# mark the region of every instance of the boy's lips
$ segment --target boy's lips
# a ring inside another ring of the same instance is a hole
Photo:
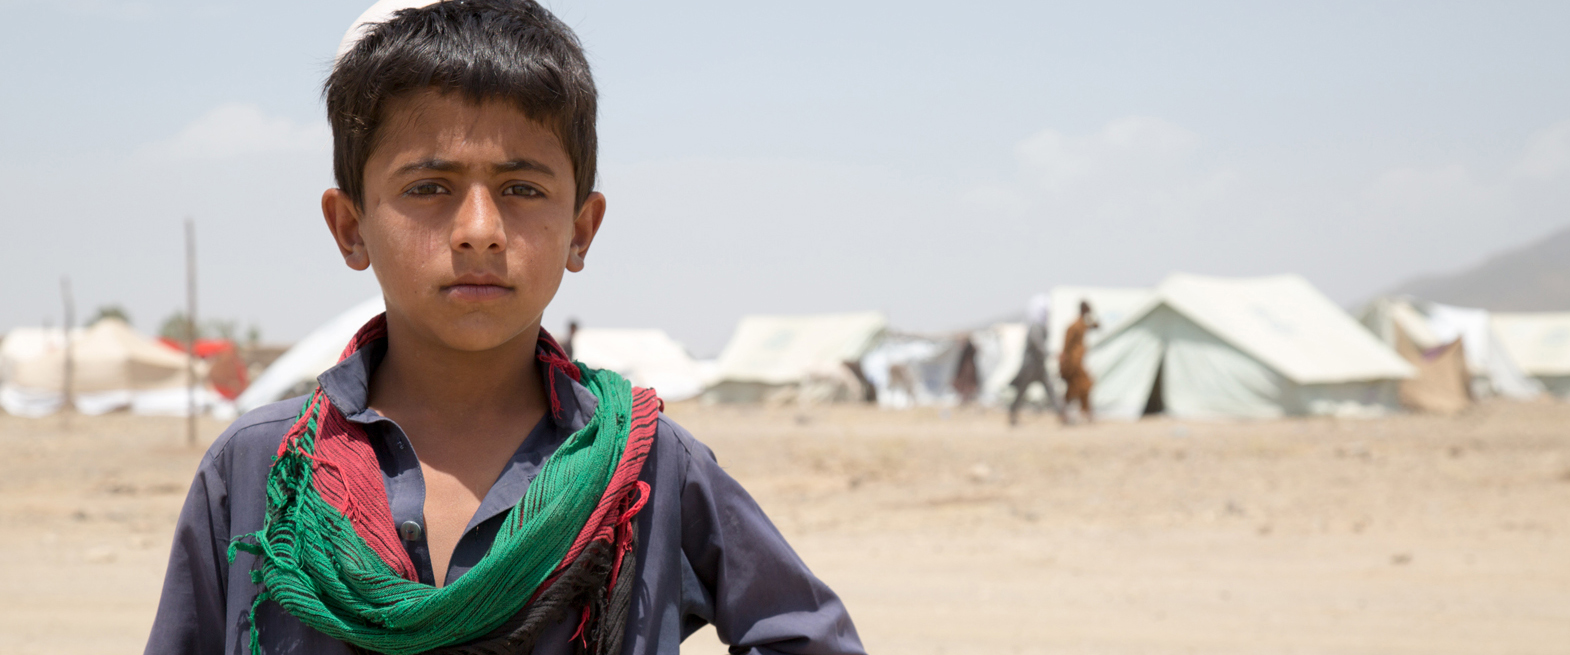
[[[450,298],[458,300],[473,301],[483,301],[496,299],[511,293],[512,288],[504,283],[500,278],[488,275],[466,275],[458,278],[452,283],[442,287],[442,292]]]

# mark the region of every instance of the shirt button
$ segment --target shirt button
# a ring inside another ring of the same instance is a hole
[[[410,520],[402,523],[399,529],[399,533],[402,539],[406,541],[417,541],[421,538],[423,531],[421,526],[417,521]]]

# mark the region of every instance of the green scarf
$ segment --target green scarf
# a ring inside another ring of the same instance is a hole
[[[386,535],[391,528],[391,514],[376,511],[374,495],[353,490],[345,479],[373,480],[383,506],[386,502],[378,470],[364,471],[364,456],[363,431],[343,418],[319,389],[306,403],[294,428],[287,434],[268,476],[265,527],[236,539],[228,551],[232,562],[238,549],[258,556],[260,564],[250,575],[264,589],[252,605],[252,653],[261,654],[255,622],[256,608],[269,599],[313,629],[353,645],[389,655],[409,655],[479,639],[498,629],[520,613],[545,584],[571,564],[573,547],[582,552],[592,514],[605,503],[626,510],[629,501],[605,498],[614,474],[626,479],[622,461],[633,420],[633,388],[614,372],[581,368],[573,371],[599,401],[591,419],[554,452],[528,487],[525,497],[509,512],[488,553],[465,575],[441,589],[408,579],[413,567],[405,562],[401,574],[388,560],[407,556],[400,550],[367,542],[365,531]],[[323,447],[330,438],[359,449],[360,460],[333,454],[350,451]],[[345,356],[381,333],[370,324],[346,351]],[[542,344],[542,362],[557,354]],[[625,526],[631,515],[608,518]]]

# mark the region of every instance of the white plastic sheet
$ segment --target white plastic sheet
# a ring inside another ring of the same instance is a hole
[[[355,305],[320,326],[284,353],[253,381],[234,403],[239,412],[244,413],[263,405],[283,399],[285,395],[309,385],[323,372],[335,364],[349,341],[360,328],[373,317],[384,311],[383,299],[378,296]]]
[[[1458,338],[1462,340],[1468,367],[1475,380],[1474,391],[1481,395],[1495,395],[1522,400],[1534,398],[1544,392],[1542,384],[1528,375],[1511,357],[1494,332],[1488,311],[1480,309],[1464,308],[1435,303],[1427,303],[1424,308],[1431,328],[1441,342],[1448,342]]]

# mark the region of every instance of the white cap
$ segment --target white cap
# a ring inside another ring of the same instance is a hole
[[[1037,293],[1030,298],[1027,304],[1026,315],[1027,322],[1031,324],[1042,325],[1047,325],[1051,306],[1051,299],[1049,294],[1043,293]]]
[[[335,60],[340,59],[362,38],[372,25],[386,22],[394,17],[397,11],[405,9],[420,8],[435,4],[442,0],[379,0],[358,17],[345,34],[338,48]]]

